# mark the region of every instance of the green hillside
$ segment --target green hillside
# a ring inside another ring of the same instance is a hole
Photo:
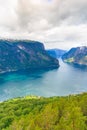
[[[87,93],[84,93],[80,95],[72,95],[64,97],[54,97],[48,98],[32,96],[26,96],[28,97],[14,99],[0,103],[0,130],[87,130]]]

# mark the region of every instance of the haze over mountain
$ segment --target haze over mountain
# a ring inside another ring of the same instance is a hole
[[[50,49],[46,51],[48,52],[47,53],[51,56],[55,58],[61,58],[66,52],[66,50],[58,49]]]

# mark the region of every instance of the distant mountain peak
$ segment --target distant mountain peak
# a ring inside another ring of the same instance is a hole
[[[63,56],[62,55],[66,53],[66,50],[58,49],[48,49],[47,52],[49,55],[55,58],[59,58]]]

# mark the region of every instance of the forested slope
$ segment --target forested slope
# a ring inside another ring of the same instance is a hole
[[[72,95],[64,97],[53,97],[49,98],[37,97],[31,97],[33,96],[27,97],[14,99],[0,103],[0,130],[87,130],[87,93],[83,93],[85,94],[77,95]]]

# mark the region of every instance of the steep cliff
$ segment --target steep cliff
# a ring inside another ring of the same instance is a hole
[[[31,70],[33,69],[37,69],[54,68],[58,68],[59,66],[59,61],[54,58],[50,57],[47,53],[44,48],[44,45],[42,43],[34,41],[22,40],[0,40],[0,73],[14,71],[27,69]]]
[[[62,58],[64,62],[76,64],[80,65],[84,65],[87,66],[87,47],[86,46],[82,46],[82,47],[73,48],[63,55]]]

